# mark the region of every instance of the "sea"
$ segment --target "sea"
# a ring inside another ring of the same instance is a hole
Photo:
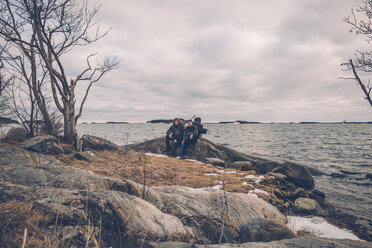
[[[313,167],[323,171],[325,175],[315,177],[315,188],[325,193],[329,203],[347,213],[367,219],[372,220],[372,124],[366,124],[210,124],[203,124],[209,131],[203,137],[213,142],[218,143],[248,154],[257,155],[275,159],[293,161]],[[165,135],[170,124],[151,124],[140,123],[136,124],[78,124],[78,131],[79,135],[89,134],[105,138],[119,145],[124,145],[141,142]]]

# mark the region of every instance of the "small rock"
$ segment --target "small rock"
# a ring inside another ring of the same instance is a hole
[[[229,168],[234,168],[232,169],[240,170],[244,171],[253,170],[253,166],[251,162],[249,161],[238,161],[231,163],[229,166]]]
[[[305,197],[306,195],[306,193],[304,189],[302,188],[298,188],[293,192],[293,196],[294,198]]]
[[[286,181],[284,180],[288,177],[287,176],[280,173],[269,172],[268,175],[273,177],[277,180],[281,182]]]
[[[314,180],[311,173],[308,168],[299,164],[291,162],[285,162],[285,163],[274,169],[273,172],[283,174],[287,176],[287,180],[292,183],[298,187],[301,187],[307,190],[310,189],[314,188]]]
[[[211,164],[215,166],[219,166],[223,167],[225,166],[225,162],[223,160],[216,158],[206,158],[206,162]]]
[[[323,213],[323,211],[317,201],[313,199],[305,198],[297,198],[295,201],[294,206],[295,204],[295,209],[299,212],[306,214],[314,214],[319,215]]]
[[[330,176],[334,178],[343,178],[346,176],[344,174],[340,173],[331,173]]]
[[[249,222],[241,226],[239,231],[240,233],[240,238],[242,242],[266,242],[276,240],[288,239],[296,237],[295,233],[285,225],[279,224],[271,220],[260,218],[254,218]]]
[[[47,154],[62,154],[65,152],[64,151],[58,140],[54,137],[49,135],[45,136],[38,136],[27,140],[23,142],[22,141],[21,147],[25,149],[40,153]]]
[[[82,150],[84,151],[88,149],[95,150],[118,150],[119,148],[117,145],[105,139],[98,137],[87,135],[83,135],[81,139],[82,145]]]
[[[74,154],[74,158],[78,159],[79,160],[83,160],[89,162],[91,162],[94,158],[94,153],[91,151],[87,151],[83,152],[79,152]]]
[[[291,183],[287,183],[286,185],[289,190],[294,191],[296,189],[295,185]]]
[[[24,128],[17,127],[19,128],[14,128],[10,129],[6,135],[3,139],[3,141],[9,141],[22,142],[30,138],[30,135],[29,132]]]

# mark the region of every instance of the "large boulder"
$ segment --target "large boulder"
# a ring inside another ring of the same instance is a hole
[[[12,141],[20,143],[30,138],[30,135],[28,131],[24,128],[18,127],[19,128],[14,128],[10,129],[6,135],[2,140],[6,142]]]
[[[91,230],[97,229],[98,232],[92,240],[101,238],[102,247],[131,247],[132,239],[145,238],[150,239],[154,238],[160,240],[177,240],[178,237],[188,237],[188,231],[177,217],[162,212],[154,206],[138,197],[132,196],[123,192],[102,190],[104,191],[70,190],[64,189],[27,187],[16,185],[5,185],[0,182],[0,203],[12,201],[25,202],[32,202],[35,209],[42,211],[43,215],[52,217],[51,219],[58,218],[58,227],[56,227],[59,236],[69,235],[65,234],[64,229],[72,226],[85,231],[81,238],[79,235],[69,237],[73,240],[68,239],[64,237],[67,247],[75,243],[74,247],[84,247],[85,242],[87,242],[87,224]],[[41,230],[44,234],[48,234],[48,225]],[[89,223],[86,215],[89,214]],[[52,221],[49,225],[53,225]]]
[[[295,233],[285,225],[279,224],[271,220],[259,218],[255,218],[240,227],[239,234],[240,232],[240,238],[241,242],[266,242],[275,240],[288,239],[296,237]]]
[[[119,147],[115,144],[107,140],[102,138],[89,135],[83,135],[81,139],[82,145],[82,150],[85,151],[90,149],[93,150],[118,150]]]
[[[21,146],[25,149],[36,152],[46,154],[62,154],[65,152],[64,151],[58,140],[55,137],[48,135],[44,136],[37,136],[27,140],[21,143]]]
[[[226,243],[232,236],[236,240],[239,236],[239,227],[255,218],[264,218],[283,225],[286,223],[286,218],[273,206],[261,199],[249,194],[223,192],[219,190],[206,188],[202,189],[195,189],[187,187],[175,186],[170,186],[166,187],[154,187],[149,191],[149,195],[146,199],[164,212],[182,218],[184,224],[192,229],[197,242],[202,242],[207,236],[211,243],[219,242],[219,235],[213,234],[221,231],[224,222],[225,230],[223,239]]]

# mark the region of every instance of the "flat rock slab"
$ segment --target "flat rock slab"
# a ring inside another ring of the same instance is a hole
[[[58,140],[54,137],[49,135],[45,136],[37,136],[33,138],[27,140],[21,143],[21,147],[28,150],[44,154],[60,154],[64,153],[64,151]]]

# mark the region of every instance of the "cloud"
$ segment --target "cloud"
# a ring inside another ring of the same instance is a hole
[[[74,51],[68,58],[69,64],[68,70],[72,75],[80,69],[87,55],[96,51],[102,54],[118,56],[122,61],[119,69],[109,74],[93,88],[87,102],[82,121],[101,121],[112,120],[143,121],[156,118],[188,117],[197,114],[207,121],[244,119],[262,121],[341,121],[345,119],[366,121],[372,119],[371,111],[360,90],[352,81],[345,81],[337,78],[350,73],[341,71],[340,65],[353,55],[355,49],[369,49],[363,38],[349,34],[347,25],[341,19],[360,3],[355,0],[341,1],[306,0],[302,1],[290,0],[279,1],[211,0],[198,1],[194,0],[161,0],[157,1],[111,0],[103,1],[99,15],[103,27],[113,27],[108,36],[94,45]],[[79,95],[83,94],[84,87],[79,87]]]

